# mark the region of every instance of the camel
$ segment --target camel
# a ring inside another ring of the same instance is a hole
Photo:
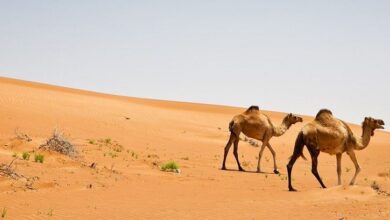
[[[349,185],[354,185],[357,176],[361,170],[357,161],[354,150],[364,150],[368,145],[371,138],[374,134],[375,129],[384,129],[384,120],[376,119],[369,117],[365,118],[362,124],[362,135],[359,137],[353,134],[353,133],[349,126],[343,121],[333,117],[333,115],[331,111],[327,109],[322,109],[317,114],[314,121],[310,122],[303,127],[296,139],[294,151],[287,166],[288,174],[288,183],[289,191],[297,191],[292,187],[291,180],[291,174],[293,166],[296,161],[300,156],[304,159],[306,159],[303,154],[303,148],[306,146],[311,156],[312,162],[312,172],[322,187],[322,188],[326,188],[321,179],[317,170],[318,158],[321,151],[332,155],[336,155],[337,163],[338,185],[341,185],[341,164],[342,154],[346,152],[354,164],[355,168],[355,173]]]
[[[241,132],[245,134],[248,137],[262,141],[261,149],[259,153],[258,162],[257,172],[261,173],[260,163],[265,146],[270,150],[273,157],[274,167],[274,173],[279,174],[276,163],[276,156],[275,152],[269,142],[272,137],[274,136],[278,137],[284,134],[290,127],[292,125],[298,122],[302,122],[302,118],[294,115],[290,113],[286,116],[284,118],[280,126],[274,126],[269,117],[261,113],[258,106],[251,106],[244,112],[238,115],[234,116],[232,120],[229,125],[230,137],[228,141],[224,150],[224,157],[222,166],[221,170],[226,170],[225,162],[230,148],[234,142],[234,154],[238,167],[239,171],[245,171],[241,166],[239,161],[238,154],[238,150],[239,136]]]

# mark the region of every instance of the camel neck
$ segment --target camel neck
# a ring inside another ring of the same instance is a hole
[[[363,126],[362,129],[362,134],[360,138],[358,140],[358,146],[356,148],[357,150],[361,150],[365,149],[368,145],[370,141],[372,132],[372,128],[371,128],[368,126]]]
[[[292,124],[287,123],[286,120],[282,120],[284,121],[279,125],[280,126],[274,127],[273,137],[274,136],[278,137],[282,135],[288,130],[291,125]]]

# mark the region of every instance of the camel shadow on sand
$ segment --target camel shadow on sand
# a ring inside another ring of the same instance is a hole
[[[248,170],[242,171],[235,169],[223,169],[219,168],[220,171],[233,172],[246,173],[257,174],[261,175],[259,174],[263,174],[266,175],[264,174],[270,175],[274,174],[275,175],[279,175],[272,172],[262,172],[264,171],[260,172],[254,171],[249,170],[248,172]]]

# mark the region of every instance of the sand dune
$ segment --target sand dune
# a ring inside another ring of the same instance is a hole
[[[276,151],[281,175],[271,174],[273,169],[271,154],[266,150],[262,164],[262,170],[270,173],[238,172],[232,153],[228,157],[227,166],[229,171],[220,171],[223,149],[229,135],[227,125],[233,115],[240,113],[245,109],[232,107],[153,100],[116,96],[4,78],[0,78],[0,163],[9,164],[15,157],[20,158],[23,152],[31,152],[30,160],[16,159],[13,163],[16,172],[26,177],[18,180],[0,176],[0,214],[6,209],[5,219],[390,219],[390,197],[376,192],[371,186],[374,181],[379,185],[381,190],[390,192],[390,133],[377,131],[368,148],[356,154],[362,169],[355,186],[346,186],[354,172],[353,165],[346,155],[343,159],[343,186],[337,186],[336,158],[322,153],[319,158],[319,172],[328,188],[322,190],[311,173],[310,161],[298,160],[294,168],[294,186],[300,191],[295,193],[288,192],[285,166],[293,148],[293,144],[297,133],[304,123],[294,125],[283,137],[271,139],[271,143]],[[81,156],[75,160],[61,154],[37,149],[51,134],[54,128],[60,129],[76,146]],[[256,159],[259,149],[240,141],[239,155],[249,171],[256,171]],[[174,159],[181,167],[181,174],[160,171],[158,165]],[[16,139],[15,129],[32,137],[32,142]],[[281,122],[284,113],[265,111],[277,123]],[[34,154],[42,154],[46,157],[43,163],[34,163]],[[354,132],[361,132],[358,126],[352,125]],[[88,167],[93,163],[97,164],[95,169]],[[304,122],[312,119],[304,116]]]

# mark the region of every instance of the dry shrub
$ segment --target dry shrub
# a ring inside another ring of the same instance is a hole
[[[0,164],[0,176],[2,176],[10,178],[17,181],[21,180],[24,182],[24,186],[28,189],[32,190],[34,189],[33,184],[34,186],[35,181],[39,180],[39,177],[35,176],[31,177],[27,177],[16,172],[14,167],[12,166],[14,161],[18,159],[19,158],[15,158],[8,164]]]
[[[27,135],[28,134],[21,132],[18,128],[16,129],[15,130],[15,134],[17,139],[20,140],[29,142],[33,140]]]
[[[62,154],[66,155],[72,158],[76,158],[78,156],[78,152],[74,145],[63,136],[65,135],[58,130],[59,129],[54,129],[52,136],[48,139],[47,138],[46,143],[45,143],[40,146],[40,149],[43,149],[55,151]]]
[[[9,164],[0,164],[0,176],[10,177],[11,178],[17,180],[24,177],[23,175],[19,175],[19,174],[15,172],[15,170],[12,166],[13,162],[18,158],[14,158]]]

